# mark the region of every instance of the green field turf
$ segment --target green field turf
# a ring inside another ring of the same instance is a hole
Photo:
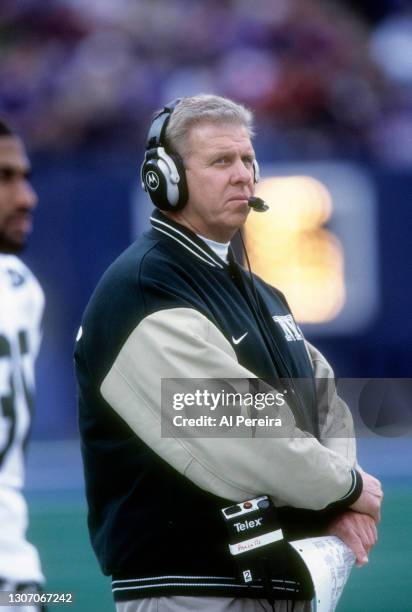
[[[111,596],[109,580],[101,575],[89,543],[85,520],[85,506],[80,494],[50,494],[31,493],[29,497],[31,521],[29,537],[39,548],[47,581],[46,591],[74,592],[75,605],[54,605],[49,610],[75,610],[79,612],[113,612],[114,608]],[[368,567],[354,569],[338,608],[338,612],[412,612],[412,482],[390,480],[384,482],[385,500],[378,544],[371,554]]]

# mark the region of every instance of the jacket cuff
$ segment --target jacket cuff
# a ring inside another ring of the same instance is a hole
[[[329,505],[324,509],[328,511],[331,510],[343,510],[351,506],[360,496],[362,492],[363,486],[363,481],[360,473],[356,469],[352,469],[351,472],[352,477],[352,481],[351,486],[349,490],[343,497]]]

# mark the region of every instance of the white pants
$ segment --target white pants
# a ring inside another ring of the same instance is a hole
[[[232,597],[200,597],[174,596],[172,597],[166,597],[139,599],[131,601],[116,603],[116,612],[226,612],[264,612],[262,611],[272,612],[272,608],[266,599],[230,598]],[[312,606],[311,602],[305,601],[298,601],[294,602],[285,600],[280,600],[275,603],[275,612],[312,612]]]

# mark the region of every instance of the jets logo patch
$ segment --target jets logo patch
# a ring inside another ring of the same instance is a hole
[[[288,342],[298,341],[303,340],[303,336],[301,331],[291,314],[283,316],[273,316],[273,320],[280,326],[284,334],[285,338]]]

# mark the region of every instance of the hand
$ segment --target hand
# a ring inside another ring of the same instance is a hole
[[[351,548],[356,558],[356,564],[359,566],[365,565],[368,561],[368,551],[377,543],[377,530],[375,522],[371,516],[352,511],[347,511],[338,516],[328,527],[326,531],[327,535],[335,535],[341,539],[345,544]]]
[[[376,523],[380,521],[380,510],[383,497],[383,493],[380,481],[371,475],[359,469],[363,480],[363,489],[361,494],[355,503],[349,507],[356,512],[369,515],[373,518]]]

